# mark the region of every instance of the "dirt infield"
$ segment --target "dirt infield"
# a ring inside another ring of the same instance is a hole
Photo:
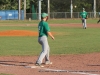
[[[29,66],[34,66],[35,61],[37,60],[38,56],[0,56],[0,73],[3,73],[17,75],[100,75],[100,53],[92,53],[90,54],[86,54],[70,55],[54,55],[50,56],[50,58],[53,63],[52,65],[43,65],[46,67],[42,68],[38,67],[34,68],[26,67]],[[38,35],[37,32],[28,31],[20,30],[22,31],[17,30],[13,30],[11,31],[4,31],[0,32],[0,36],[36,36]],[[81,25],[79,24],[72,24],[68,25],[70,24],[62,25],[64,24],[60,25],[60,23],[59,26],[67,26],[70,27],[70,26],[75,27],[81,27]],[[99,24],[89,24],[88,27],[100,27]],[[50,26],[54,26],[55,25],[53,24]],[[58,26],[58,24],[56,25],[55,26]]]
[[[50,56],[51,60],[54,63],[51,65],[47,65],[43,68],[35,68],[25,67],[28,66],[33,66],[37,58],[37,56],[16,56],[0,57],[0,73],[4,73],[18,75],[99,75],[100,73],[100,53],[91,53],[93,54],[88,54],[72,55],[56,55]]]

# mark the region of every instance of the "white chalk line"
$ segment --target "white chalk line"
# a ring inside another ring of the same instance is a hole
[[[87,75],[100,75],[100,74],[95,74],[89,73],[81,72],[71,72],[75,74],[76,73],[76,74]]]
[[[44,67],[42,68],[38,66],[27,66],[27,68],[35,68],[40,69],[39,72],[58,72],[62,73],[60,72],[64,73],[63,72],[76,74],[87,75],[100,75],[100,74],[98,74],[88,73],[83,71],[79,72],[81,71],[77,71],[65,70],[61,70],[57,69],[45,68]],[[100,71],[93,71],[94,72],[100,72]],[[89,72],[89,71],[88,70],[88,72]],[[92,71],[91,71],[91,72],[92,72]]]
[[[45,71],[50,72],[63,72],[76,74],[87,75],[100,75],[100,74],[87,73],[83,71],[82,72],[74,71],[64,70],[60,70],[47,68],[41,68],[40,72],[44,72],[42,71],[47,72]],[[97,72],[97,71],[96,70],[96,72]]]

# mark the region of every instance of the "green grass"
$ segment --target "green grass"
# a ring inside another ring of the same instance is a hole
[[[0,73],[0,75],[11,75],[13,74],[8,74]]]
[[[59,54],[78,54],[89,53],[96,52],[100,52],[99,48],[100,48],[99,44],[100,44],[99,40],[100,41],[99,37],[100,38],[99,34],[100,34],[99,28],[89,28],[85,30],[80,28],[64,28],[62,29],[64,30],[60,29],[62,31],[63,35],[57,36],[57,39],[54,41],[58,42],[54,44],[56,45],[52,45],[53,49],[52,53]],[[57,52],[55,49],[55,48],[59,50]]]
[[[20,24],[20,25],[33,24],[38,24],[39,20],[31,20],[33,21],[25,20],[26,21],[22,20],[6,20],[2,21],[1,19],[0,24],[0,25],[4,25],[2,24],[7,25],[16,25]],[[51,19],[47,21],[51,24],[60,24],[73,23],[81,23],[81,20],[79,19]],[[99,19],[87,19],[87,23],[97,23],[97,20]]]
[[[55,19],[47,21],[51,24],[60,24],[73,23],[81,23],[81,19]],[[87,19],[87,23],[95,23],[93,24],[97,23],[98,19]]]
[[[51,31],[56,32],[58,33],[53,36],[55,36],[55,40],[52,40],[49,36],[48,39],[51,50],[51,52],[49,52],[53,55],[54,54],[80,54],[87,53],[100,52],[100,28],[91,28],[83,29],[79,27],[75,28],[69,27],[51,27]],[[37,36],[26,36],[20,37],[22,36],[18,37],[19,36],[15,37],[9,37],[11,36],[7,37],[8,36],[4,37],[5,36],[1,37],[0,38],[0,56],[4,56],[17,55],[39,55],[41,50],[41,46],[38,44],[37,40]],[[0,31],[9,30],[26,30],[37,31],[37,27],[29,26],[28,27],[26,26],[0,26]]]
[[[37,31],[37,26],[32,27],[30,26],[0,26],[0,31],[13,30],[28,30],[33,31]]]

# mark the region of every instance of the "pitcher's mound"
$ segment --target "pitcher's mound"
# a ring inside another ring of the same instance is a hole
[[[38,32],[34,31],[24,30],[10,30],[8,31],[0,31],[0,36],[38,36]]]

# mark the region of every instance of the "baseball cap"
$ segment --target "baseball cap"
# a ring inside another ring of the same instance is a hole
[[[85,10],[85,8],[82,9]]]
[[[41,17],[44,18],[48,16],[48,14],[46,13],[42,13]]]

